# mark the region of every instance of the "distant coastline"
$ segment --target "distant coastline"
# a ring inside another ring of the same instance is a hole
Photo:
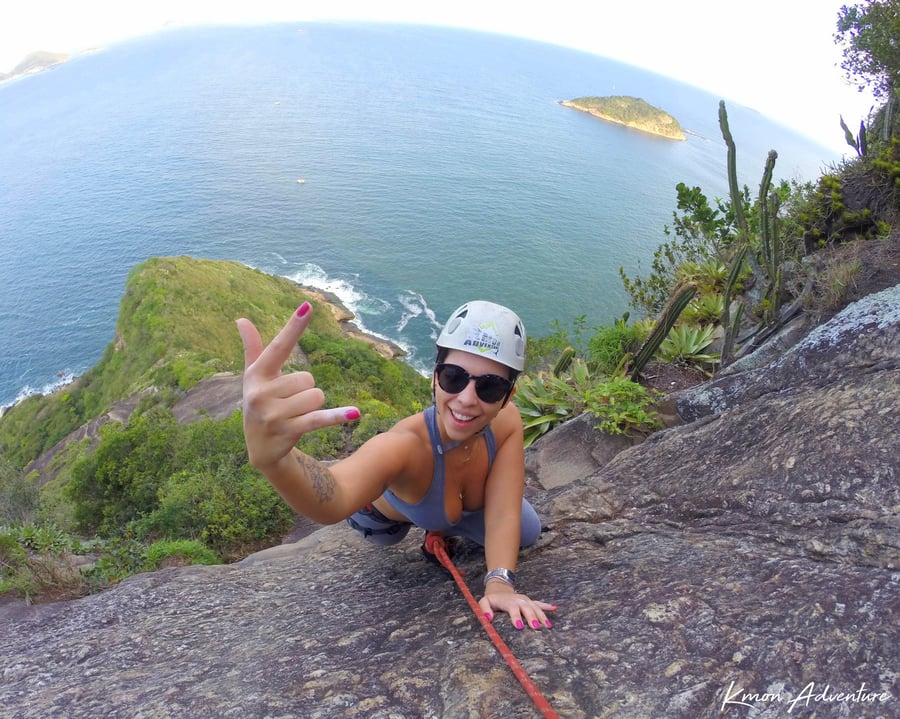
[[[485,292],[522,312],[529,335],[540,337],[583,313],[594,325],[629,309],[617,267],[648,266],[664,225],[671,222],[676,183],[702,187],[709,196],[728,195],[721,137],[716,119],[698,110],[718,97],[597,55],[574,53],[552,45],[521,42],[521,83],[509,83],[503,60],[511,48],[488,35],[433,29],[420,31],[322,24],[301,35],[290,26],[177,29],[133,42],[114,43],[89,56],[71,46],[35,43],[31,48],[70,52],[72,58],[62,65],[0,85],[10,130],[0,169],[0,215],[16,237],[13,262],[1,263],[5,290],[26,312],[3,312],[0,327],[11,346],[29,347],[0,360],[0,406],[13,401],[26,386],[40,390],[94,366],[112,338],[127,269],[148,256],[165,256],[177,249],[208,257],[226,256],[337,294],[363,330],[404,347],[407,363],[428,372],[441,313]],[[675,143],[569,111],[558,103],[595,90],[589,80],[560,91],[559,78],[621,77],[617,89],[596,91],[643,97],[710,139]],[[740,105],[728,109],[733,128],[746,127],[735,139],[753,182],[752,159],[786,146],[777,166],[811,179],[825,158],[819,147]],[[373,117],[347,115],[374,80],[345,70],[390,55],[422,72],[398,74],[390,96],[372,104]],[[528,247],[516,255],[516,272],[493,273],[487,286],[483,272],[465,271],[457,247]],[[521,280],[550,271],[579,287],[600,287],[597,291],[550,293],[552,303]],[[286,76],[261,89],[256,72],[273,66],[320,68],[298,84]],[[219,70],[235,60],[234,50],[265,62],[232,75]],[[448,67],[444,51],[463,37],[467,49]],[[620,160],[614,184],[600,158],[614,151]],[[511,176],[507,146],[516,147],[515,173],[529,182],[496,181]],[[597,241],[597,216],[603,216],[603,237],[629,237],[627,243]],[[553,170],[547,164],[547,130],[559,119],[552,142]],[[228,136],[246,138],[244,148],[222,144],[224,118]],[[422,132],[399,131],[417,117]],[[52,237],[59,237],[58,252],[46,251]],[[8,56],[7,72],[25,55]],[[461,74],[474,82],[448,82]],[[248,166],[247,157],[270,159]],[[447,94],[435,103],[434,87]]]
[[[382,337],[365,331],[355,321],[355,316],[341,301],[335,294],[296,282],[302,292],[329,310],[337,322],[344,337],[362,341],[383,357],[402,361],[408,354],[402,347],[391,341]],[[54,383],[43,388],[21,393],[15,400],[5,405],[0,404],[0,418],[22,401],[34,395],[48,396],[74,384],[81,375],[68,372],[61,372]]]
[[[642,99],[628,96],[612,96],[602,97],[590,96],[577,98],[570,100],[560,101],[561,105],[585,112],[602,120],[621,125],[663,138],[684,141],[686,137],[677,120],[666,112],[651,105]]]
[[[0,73],[0,82],[3,82],[25,76],[39,73],[68,61],[72,58],[70,55],[63,53],[57,53],[42,51],[36,51],[30,53],[17,65],[8,73]]]

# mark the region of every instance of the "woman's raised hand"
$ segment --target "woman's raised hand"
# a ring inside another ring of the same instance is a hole
[[[308,371],[282,374],[282,369],[309,323],[313,307],[305,301],[291,317],[276,337],[265,348],[257,329],[248,319],[237,319],[237,326],[243,344],[245,363],[243,379],[243,418],[245,439],[251,464],[261,470],[276,464],[289,454],[302,435],[313,430],[358,419],[360,413],[354,406],[323,410],[324,394],[316,385],[313,377]]]

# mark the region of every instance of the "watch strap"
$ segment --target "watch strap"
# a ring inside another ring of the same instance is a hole
[[[491,579],[497,579],[507,584],[515,590],[515,573],[505,568],[496,568],[487,572],[484,578],[484,585],[486,586]]]

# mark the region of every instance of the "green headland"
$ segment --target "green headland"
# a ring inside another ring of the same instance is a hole
[[[611,96],[603,97],[589,96],[562,101],[561,104],[587,113],[606,121],[627,126],[631,128],[665,138],[682,141],[686,139],[685,135],[676,119],[664,111],[651,105],[642,99],[628,96]]]

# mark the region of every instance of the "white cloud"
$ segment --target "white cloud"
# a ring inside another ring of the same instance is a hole
[[[845,84],[839,67],[840,53],[833,40],[838,10],[846,0],[762,0],[740,4],[723,0],[639,0],[629,3],[618,0],[559,0],[538,4],[493,0],[458,0],[451,2],[332,0],[259,0],[237,4],[197,0],[161,0],[143,5],[110,0],[53,0],[37,4],[23,4],[9,13],[0,30],[0,69],[9,70],[29,52],[36,49],[72,52],[159,30],[169,26],[209,23],[243,24],[281,21],[360,20],[455,26],[526,37],[577,48],[653,70],[703,88],[731,101],[739,102],[816,139],[839,153],[846,150],[838,117],[842,114],[852,128],[865,116],[873,101]]]

